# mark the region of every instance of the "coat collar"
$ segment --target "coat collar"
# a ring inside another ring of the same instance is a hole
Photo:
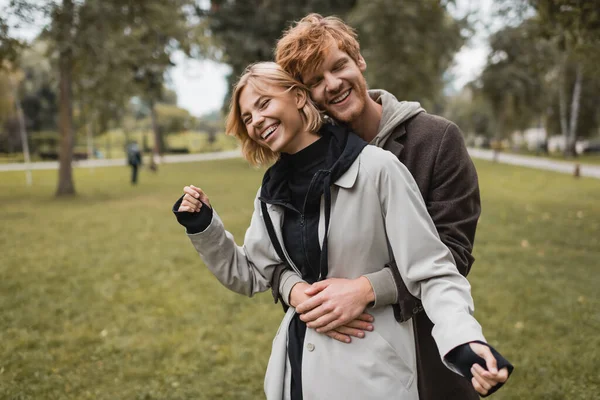
[[[356,181],[359,169],[360,163],[360,154],[358,157],[344,173],[333,183],[337,186],[347,189],[353,187]]]

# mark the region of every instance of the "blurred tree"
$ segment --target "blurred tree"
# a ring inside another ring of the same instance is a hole
[[[456,123],[466,135],[466,139],[470,139],[476,136],[483,136],[489,139],[493,138],[495,118],[492,108],[480,87],[477,87],[475,83],[466,84],[459,94],[447,97],[444,115],[449,119]]]
[[[206,23],[203,27],[206,33],[214,39],[212,51],[208,52],[215,60],[231,65],[232,71],[227,78],[230,88],[241,74],[246,66],[254,62],[272,60],[274,48],[277,40],[285,29],[294,21],[300,19],[311,12],[316,12],[325,15],[337,15],[343,18],[355,5],[356,0],[312,0],[300,1],[278,0],[211,0],[209,10],[198,8],[198,15],[206,19]],[[229,92],[224,102],[224,109],[229,104]]]
[[[20,92],[28,131],[42,131],[40,130],[56,131],[57,127],[56,117],[58,108],[57,97],[58,88],[57,85],[57,80],[50,61],[46,55],[48,46],[46,41],[40,38],[35,40],[31,45],[22,51],[19,61],[20,67],[23,70],[24,78],[21,83]]]
[[[0,152],[12,152],[16,151],[20,141],[19,132],[19,121],[17,120],[15,98],[13,88],[13,80],[10,75],[14,73],[12,66],[8,61],[4,61],[4,68],[0,69]]]
[[[536,20],[532,19],[523,22],[515,27],[509,26],[497,32],[491,36],[489,41],[491,49],[487,62],[477,83],[492,107],[496,122],[494,138],[498,139],[515,130],[523,130],[529,127],[532,120],[539,117],[548,107],[548,80],[554,64],[555,54],[550,43],[540,35],[539,26]]]
[[[175,0],[168,2],[156,0],[132,0],[124,3],[118,0],[92,1],[81,1],[67,0],[55,1],[11,0],[11,13],[24,19],[35,20],[35,15],[42,14],[50,19],[42,34],[49,44],[49,51],[57,56],[56,68],[59,73],[59,126],[61,134],[57,196],[75,194],[71,165],[74,141],[73,115],[74,89],[80,100],[79,116],[89,119],[90,113],[102,123],[101,115],[109,115],[113,118],[119,118],[125,103],[135,92],[141,93],[151,105],[150,109],[154,115],[154,105],[161,97],[165,72],[172,64],[170,55],[179,50],[189,55],[193,35],[190,26],[197,22],[193,0]],[[17,52],[15,43],[1,51],[0,56],[6,57]],[[160,136],[155,123],[155,152],[160,153]],[[0,35],[9,36],[4,33],[5,20],[0,20]]]
[[[445,84],[443,75],[452,63],[455,54],[462,47],[469,32],[466,18],[458,20],[453,18],[446,9],[449,2],[437,0],[407,0],[399,4],[394,0],[360,0],[350,15],[347,21],[358,30],[362,53],[368,65],[365,75],[370,86],[376,88],[383,88],[397,96],[399,99],[418,100],[427,108],[431,108],[438,100]]]
[[[156,109],[158,120],[159,129],[166,134],[176,133],[191,129],[195,124],[195,118],[186,110],[170,104],[162,103],[156,104]]]
[[[575,141],[579,132],[578,128],[583,88],[586,84],[586,77],[599,75],[600,53],[600,8],[597,0],[505,0],[500,2],[500,13],[518,18],[532,11],[535,12],[541,31],[545,37],[552,41],[558,53],[556,65],[557,69],[557,76],[555,82],[558,94],[558,113],[562,135],[565,139],[565,156],[575,156]],[[574,70],[574,79],[569,81],[568,76]],[[572,104],[568,106],[569,97]]]
[[[3,13],[0,16],[0,69],[7,68],[8,63],[14,63],[18,58],[19,52],[23,46],[23,43],[19,40],[13,37],[9,36],[9,25]],[[7,16],[11,14],[6,13]]]

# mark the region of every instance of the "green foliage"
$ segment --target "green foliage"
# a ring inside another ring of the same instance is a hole
[[[178,107],[174,105],[164,104],[157,104],[156,106],[159,128],[162,133],[167,134],[175,133],[187,130],[193,127],[195,118],[190,115],[189,111]]]
[[[213,56],[219,61],[225,62],[233,68],[227,79],[230,87],[242,73],[245,67],[251,63],[259,61],[268,61],[273,59],[273,49],[282,33],[292,22],[300,19],[311,12],[316,12],[325,15],[337,15],[343,17],[355,4],[357,0],[311,0],[303,1],[271,0],[267,1],[259,0],[250,1],[244,0],[211,0],[211,6],[209,10],[200,14],[208,16],[206,29],[214,39],[214,44],[219,50],[213,52]],[[229,93],[224,101],[224,108],[228,103]]]
[[[491,139],[494,134],[495,124],[494,111],[487,100],[483,95],[480,90],[472,85],[468,85],[458,94],[447,98],[443,116],[457,124],[468,138],[476,135],[484,136]]]
[[[226,291],[203,265],[169,210],[184,186],[194,182],[205,189],[229,230],[241,241],[249,222],[253,200],[262,174],[241,160],[163,165],[158,175],[142,169],[138,187],[131,188],[127,166],[74,170],[82,197],[59,201],[52,198],[56,171],[33,171],[34,188],[26,188],[22,173],[3,173],[0,182],[0,293],[0,399],[151,399],[155,400],[214,399],[248,400],[264,398],[262,386],[272,340],[283,313],[267,293],[249,299]],[[596,368],[600,348],[598,278],[600,215],[596,202],[599,195],[598,181],[477,161],[483,206],[475,248],[476,262],[470,275],[477,316],[489,341],[514,363],[517,369],[506,386],[493,396],[500,400],[585,400],[595,398],[600,389]]]
[[[497,137],[501,137],[515,130],[522,130],[529,127],[533,119],[538,117],[550,104],[551,92],[548,86],[553,82],[546,81],[555,69],[556,54],[548,40],[542,38],[537,20],[529,19],[515,27],[509,26],[492,35],[490,39],[491,52],[488,57],[488,62],[481,75],[478,83],[481,87],[483,95],[489,100],[497,120]]]
[[[412,0],[399,3],[394,0],[360,0],[348,19],[349,23],[357,29],[361,45],[361,52],[367,63],[366,77],[370,87],[386,89],[402,100],[417,100],[423,103],[425,107],[431,110],[440,97],[444,84],[443,75],[451,64],[456,53],[465,42],[467,29],[467,20],[456,20],[448,12],[445,5],[438,0]]]
[[[594,135],[598,128],[600,110],[597,105],[597,89],[600,85],[600,11],[596,0],[505,0],[499,2],[500,14],[517,27],[504,29],[493,37],[498,42],[506,41],[502,51],[507,49],[518,50],[520,54],[510,65],[495,66],[490,61],[482,77],[488,81],[486,90],[498,114],[504,119],[516,122],[516,127],[522,127],[529,120],[544,114],[547,120],[547,130],[553,134],[562,133],[572,144],[575,138]],[[577,90],[576,70],[581,72],[581,94]],[[523,21],[523,15],[532,16],[528,19]],[[537,64],[537,68],[531,68],[531,64]]]

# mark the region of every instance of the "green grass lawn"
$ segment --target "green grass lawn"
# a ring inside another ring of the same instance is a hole
[[[262,382],[272,340],[283,312],[268,293],[249,299],[226,291],[203,266],[169,209],[186,183],[203,187],[230,230],[241,239],[249,221],[253,198],[261,179],[261,171],[250,168],[242,159],[214,162],[162,165],[158,175],[142,170],[139,187],[128,186],[128,168],[76,169],[75,179],[78,198],[55,200],[56,171],[34,171],[34,188],[25,187],[24,173],[0,173],[0,399],[144,399],[263,399]],[[494,399],[594,399],[599,395],[600,310],[600,181],[477,161],[484,208],[476,243],[476,262],[470,275],[477,315],[490,342],[515,364],[516,370],[508,385],[495,395]]]

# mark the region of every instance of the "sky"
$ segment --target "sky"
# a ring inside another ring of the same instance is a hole
[[[220,109],[227,90],[227,83],[225,77],[229,71],[229,67],[212,61],[187,59],[181,54],[176,54],[173,60],[176,65],[170,72],[169,86],[177,93],[179,106],[189,111],[192,115],[199,116]],[[456,0],[456,9],[451,10],[456,16],[462,16],[469,11],[473,12],[480,22],[475,26],[476,32],[469,42],[456,54],[454,67],[449,72],[453,76],[452,89],[457,90],[476,77],[481,71],[484,65],[489,51],[486,39],[489,32],[496,24],[492,17],[492,0]],[[16,33],[23,38],[29,40],[33,39],[39,31],[40,23],[33,26],[25,26]],[[9,0],[0,0],[0,10],[8,4]]]

